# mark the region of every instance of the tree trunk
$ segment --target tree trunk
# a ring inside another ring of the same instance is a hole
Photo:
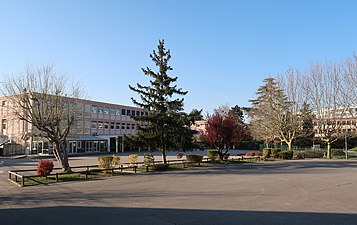
[[[223,150],[220,150],[219,148],[218,152],[220,160],[223,161],[224,153],[223,155]]]
[[[162,151],[162,160],[164,164],[167,164],[166,155],[166,151],[164,148]]]
[[[330,159],[332,158],[331,143],[329,142],[327,142],[327,158]]]
[[[54,154],[57,160],[61,165],[63,169],[64,172],[71,172],[71,169],[69,165],[67,149],[66,148],[66,144],[61,142],[55,142],[54,145]]]
[[[291,151],[292,144],[291,140],[290,142],[286,142],[286,143],[288,146],[288,150]]]

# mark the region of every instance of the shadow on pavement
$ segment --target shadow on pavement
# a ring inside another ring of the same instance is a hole
[[[44,224],[59,225],[65,224],[82,225],[134,225],[138,224],[143,225],[164,225],[172,224],[193,225],[197,224],[206,225],[222,225],[226,224],[257,225],[294,225],[312,225],[321,224],[325,225],[348,224],[357,224],[357,214],[316,213],[296,212],[242,211],[212,210],[171,209],[125,208],[103,207],[62,206],[60,207],[32,208],[22,209],[10,209],[0,210],[0,224],[13,225],[24,225],[33,224],[40,225]]]
[[[172,173],[176,174],[180,172],[191,175],[198,174],[233,174],[242,175],[269,174],[291,174],[322,173],[326,173],[341,172],[335,169],[341,169],[346,170],[357,169],[357,161],[345,161],[341,160],[339,161],[317,160],[293,160],[289,161],[278,161],[258,163],[247,163],[239,164],[221,165],[217,165],[213,167],[195,167],[195,169],[189,170],[185,169],[176,171],[167,171],[164,173]]]

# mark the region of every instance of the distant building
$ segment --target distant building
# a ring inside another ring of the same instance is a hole
[[[199,121],[195,121],[194,124],[191,125],[191,130],[193,130],[197,131],[201,134],[206,134],[208,125],[208,121],[206,120],[197,120]]]
[[[82,109],[79,113],[77,125],[70,133],[67,138],[68,143],[67,148],[69,154],[88,153],[104,151],[109,152],[121,152],[130,148],[130,146],[124,144],[123,138],[124,134],[136,134],[136,122],[129,115],[142,115],[146,113],[140,108],[95,101],[81,99],[80,101],[83,105]],[[18,120],[12,112],[9,106],[9,99],[6,97],[0,97],[0,118],[1,124],[0,135],[6,135],[12,144],[20,144],[24,150],[27,149],[33,154],[37,153],[41,154],[51,153],[52,149],[52,144],[46,139],[39,137],[32,136],[36,129],[28,122]]]

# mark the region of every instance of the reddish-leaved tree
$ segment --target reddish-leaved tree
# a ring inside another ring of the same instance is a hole
[[[221,112],[216,110],[214,114],[208,117],[208,126],[204,135],[203,133],[203,137],[206,141],[217,149],[220,159],[222,160],[232,146],[239,143],[243,140],[244,136],[244,125],[242,120],[231,112]]]

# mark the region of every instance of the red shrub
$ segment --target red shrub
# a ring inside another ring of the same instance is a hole
[[[41,160],[39,163],[38,167],[37,168],[37,174],[42,175],[47,175],[51,173],[54,167],[54,165],[52,161],[48,160]]]

